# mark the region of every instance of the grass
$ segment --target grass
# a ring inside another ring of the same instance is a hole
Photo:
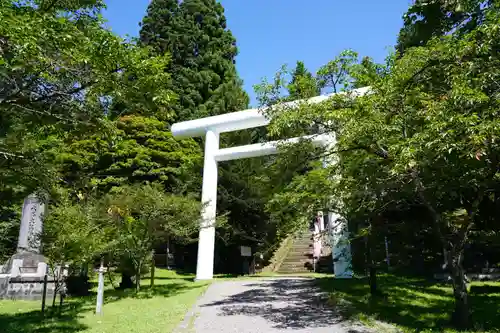
[[[359,320],[371,326],[378,326],[380,322],[392,324],[404,332],[444,332],[449,333],[456,332],[450,325],[450,315],[453,311],[454,301],[451,285],[437,283],[415,278],[398,277],[391,275],[383,275],[378,278],[378,286],[383,295],[376,297],[370,297],[368,284],[366,279],[359,278],[348,280],[336,280],[330,277],[317,279],[319,286],[330,293],[329,302],[342,309],[346,316]],[[468,332],[500,332],[500,282],[473,282],[471,285],[470,300],[474,328]],[[378,332],[384,330],[379,326]]]
[[[40,302],[14,301],[0,300],[0,331],[12,333],[77,333],[136,333],[171,332],[178,324],[196,300],[205,290],[209,283],[193,282],[193,276],[179,275],[171,271],[156,269],[155,287],[149,288],[149,278],[145,277],[141,282],[141,290],[138,294],[131,290],[121,291],[116,291],[107,284],[105,295],[104,315],[100,316],[94,314],[96,297],[68,298],[62,309],[53,309],[43,317],[40,311]]]

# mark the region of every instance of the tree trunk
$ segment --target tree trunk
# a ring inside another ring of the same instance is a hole
[[[60,288],[60,279],[59,270],[56,268],[54,268],[53,270],[52,268],[54,280],[54,292],[52,302],[52,308],[55,308],[56,303],[57,293]]]
[[[135,278],[136,279],[135,284],[136,293],[137,292],[141,291],[140,290],[140,280],[141,276],[140,273],[138,273]]]
[[[140,262],[137,267],[135,279],[135,286],[136,292],[139,292],[140,290],[141,271],[142,267],[142,262]]]
[[[371,234],[367,236],[366,236],[365,240],[366,250],[366,255],[368,270],[370,293],[373,297],[374,296],[378,293],[377,287],[377,274],[376,269],[373,258],[372,247],[372,242],[371,238],[372,238]]]
[[[150,287],[152,288],[154,287],[155,279],[155,262],[154,251],[153,251],[151,263],[150,274]]]
[[[370,290],[370,294],[373,296],[377,295],[377,277],[376,268],[372,266],[371,266],[369,270],[369,278]]]
[[[120,285],[120,289],[126,289],[131,288],[135,285],[134,284],[132,280],[132,276],[129,273],[123,272],[122,273]]]
[[[117,290],[118,288],[115,286],[113,278],[111,272],[109,265],[108,263],[107,269],[107,273],[108,279],[110,283],[113,288],[113,289]]]
[[[55,308],[57,295],[57,282],[54,282],[56,285],[53,296],[52,303],[52,308]]]
[[[465,272],[462,265],[463,257],[463,250],[456,251],[452,250],[448,250],[449,256],[448,262],[450,269],[450,275],[453,285],[453,290],[455,301],[455,309],[452,316],[452,321],[455,326],[460,329],[467,329],[470,324],[470,311],[469,307],[467,285],[465,276]]]

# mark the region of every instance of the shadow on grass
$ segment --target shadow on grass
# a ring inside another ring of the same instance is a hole
[[[195,278],[191,276],[192,277],[187,277],[181,276],[183,277],[178,276],[174,277],[176,276],[168,277],[170,276],[161,276],[159,277],[155,277],[155,281],[166,281],[177,280],[181,280],[190,282],[194,282]],[[144,277],[143,280],[145,279],[149,281],[149,277]]]
[[[159,296],[167,298],[186,292],[190,290],[204,287],[206,284],[201,282],[197,283],[175,282],[164,284],[156,285],[152,287],[148,286],[141,286],[140,290],[136,293],[135,289],[115,290],[109,290],[105,292],[105,303],[116,301],[126,298],[130,298],[145,299]]]
[[[43,316],[40,310],[10,314],[0,313],[0,326],[1,332],[16,333],[74,333],[82,331],[89,327],[79,322],[80,314],[85,311],[85,301],[76,300],[53,310],[50,307]]]
[[[17,312],[11,311],[11,313],[0,313],[0,332],[13,333],[74,333],[83,331],[90,328],[79,321],[83,316],[93,312],[95,308],[96,298],[96,294],[92,293],[91,295],[83,297],[68,297],[61,308],[57,307],[53,309],[50,306],[44,317],[39,310]],[[104,305],[119,301],[126,298],[146,299],[154,297],[163,297],[167,298],[184,293],[190,290],[204,287],[206,283],[188,283],[182,278],[168,283],[160,284],[153,287],[146,286],[142,286],[138,293],[134,289],[118,290],[106,290],[104,293]]]
[[[382,276],[377,279],[381,295],[374,297],[370,297],[367,279],[336,280],[332,278],[320,278],[315,280],[322,289],[331,293],[329,302],[342,310],[343,314],[347,317],[363,318],[363,316],[369,316],[385,322],[395,324],[403,328],[407,331],[418,332],[425,330],[432,330],[441,331],[445,328],[450,328],[450,316],[454,307],[454,301],[451,286],[444,284],[418,279],[390,276]],[[500,293],[486,295],[470,293],[470,300],[474,329],[479,330],[496,330],[500,328]]]

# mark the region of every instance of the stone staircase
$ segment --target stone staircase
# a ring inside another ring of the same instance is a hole
[[[292,246],[285,257],[277,271],[278,273],[283,274],[306,273],[313,271],[313,260],[312,256],[313,252],[312,236],[310,232],[305,232],[294,237]]]
[[[316,267],[315,272],[320,273],[333,273],[333,261],[330,247],[324,245],[321,252],[321,257],[314,261],[313,260],[313,241],[311,232],[305,232],[298,235],[293,238],[290,248],[276,271],[277,273],[284,274],[292,274],[314,272],[313,263],[314,263]]]

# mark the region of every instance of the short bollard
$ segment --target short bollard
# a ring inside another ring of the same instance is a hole
[[[99,270],[98,269],[99,274],[98,281],[98,289],[97,294],[96,311],[95,309],[96,314],[101,315],[103,314],[103,304],[104,284],[104,274],[106,270],[104,266],[104,260],[101,260],[101,264]]]

